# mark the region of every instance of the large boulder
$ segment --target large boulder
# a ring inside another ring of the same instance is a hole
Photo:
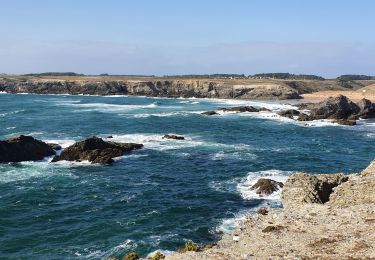
[[[63,161],[61,160],[72,161],[83,161],[87,160],[93,163],[108,164],[113,163],[113,158],[121,156],[128,152],[133,151],[131,150],[142,148],[143,146],[142,144],[130,143],[125,143],[107,142],[100,138],[94,136],[83,141],[78,142],[68,147],[62,151],[60,155],[53,158],[52,162]]]
[[[185,137],[172,134],[167,134],[163,136],[162,139],[167,139],[180,140],[184,140],[185,138]]]
[[[30,136],[19,135],[21,136],[14,137],[0,142],[0,163],[16,162],[29,161],[34,161],[41,160],[45,157],[51,156],[55,154],[55,151],[47,144],[41,141],[37,140]]]
[[[256,192],[256,194],[257,194],[261,196],[267,196],[277,191],[283,187],[283,183],[275,181],[275,180],[263,178],[260,178],[250,189]]]
[[[345,120],[349,118],[354,115],[357,115],[360,111],[360,107],[356,104],[343,95],[340,95],[336,97],[330,97],[324,101],[317,104],[315,108],[311,110],[311,113],[309,117],[311,120],[324,119],[336,119]]]
[[[315,174],[297,173],[290,176],[289,177],[284,186],[281,197],[284,207],[298,207],[302,205],[302,204],[311,203],[323,204],[329,201],[330,197],[334,190],[334,188],[347,181],[348,177],[342,174]]]

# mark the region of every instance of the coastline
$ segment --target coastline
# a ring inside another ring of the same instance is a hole
[[[347,175],[348,179],[341,183],[337,183],[329,195],[329,200],[323,204],[316,201],[313,195],[314,191],[309,188],[315,182],[314,175],[324,180],[320,183],[330,183],[329,178],[339,178],[331,174],[310,175],[304,174],[294,174],[289,177],[282,192],[282,201],[285,208],[277,209],[268,209],[268,214],[250,214],[233,235],[224,235],[220,241],[213,248],[197,252],[175,253],[165,257],[170,260],[185,259],[371,259],[375,258],[375,236],[373,224],[375,220],[375,192],[373,188],[375,184],[375,159],[366,169],[359,173]]]
[[[335,80],[292,80],[270,79],[236,79],[204,78],[189,78],[183,79],[179,78],[147,77],[102,76],[0,76],[0,92],[17,93],[54,94],[87,95],[97,95],[104,96],[119,95],[159,97],[169,97],[173,98],[182,97],[189,98],[193,97],[198,98],[215,98],[251,100],[284,100],[308,98],[311,93],[325,91],[339,91],[345,94],[359,90],[374,94],[372,90],[375,82],[370,80],[353,81],[351,88],[344,88]]]
[[[219,242],[219,246],[223,243],[224,247],[225,246],[228,245],[232,243],[233,237],[229,235],[225,235],[223,239],[223,242],[221,241]],[[210,100],[217,101],[219,100],[224,101],[232,101],[236,103],[238,106],[238,102],[249,102],[248,100],[228,99],[219,99],[213,98]],[[281,212],[279,209],[272,209],[270,210],[271,214],[276,215],[284,214],[282,210]],[[267,101],[273,103],[278,103],[283,102],[284,104],[287,103],[294,101],[295,100],[283,101],[274,100],[270,101]],[[248,219],[245,223],[244,225],[246,226],[246,225],[251,217],[248,217]],[[165,97],[151,97],[154,98],[167,98]],[[253,102],[262,102],[258,100],[257,100]],[[195,99],[197,98],[192,97],[191,99]],[[187,253],[188,256],[191,253]],[[107,96],[102,96],[105,97],[109,97]],[[65,95],[67,94],[63,94],[61,95]],[[211,98],[207,98],[205,99],[209,99]],[[271,220],[269,221],[273,221],[275,220]],[[243,230],[243,227],[239,227],[242,228]],[[101,95],[96,95],[99,96]],[[236,242],[235,245],[237,244]],[[187,258],[190,259],[192,258]]]

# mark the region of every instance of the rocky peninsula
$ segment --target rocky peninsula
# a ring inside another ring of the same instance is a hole
[[[375,259],[375,160],[366,169],[359,173],[346,176],[342,174],[313,174],[297,173],[290,176],[284,185],[281,198],[284,208],[278,209],[263,209],[254,214],[248,216],[234,235],[226,235],[214,247],[205,250],[195,246],[198,252],[190,251],[170,255],[165,258],[170,260],[179,259],[294,259]]]

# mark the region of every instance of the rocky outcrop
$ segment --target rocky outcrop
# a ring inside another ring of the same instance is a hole
[[[359,112],[357,116],[360,118],[365,119],[371,118],[375,118],[375,104],[373,104],[370,100],[366,99],[361,99],[357,104],[357,105],[359,108]]]
[[[375,237],[374,233],[375,213],[374,207],[375,203],[375,160],[369,167],[360,173],[345,176],[341,174],[307,174],[299,173],[290,176],[284,186],[282,194],[282,201],[284,208],[280,209],[274,208],[262,210],[257,214],[249,215],[236,231],[234,235],[224,235],[215,247],[201,252],[195,252],[177,253],[166,256],[167,260],[194,259],[208,259],[212,260],[221,259],[375,259]]]
[[[61,145],[54,143],[48,143],[46,144],[52,148],[52,149],[57,151],[62,149]]]
[[[19,135],[21,136],[14,137],[0,142],[0,163],[16,162],[29,161],[34,161],[41,160],[45,157],[51,156],[55,154],[55,151],[47,144],[41,141],[37,140],[30,136]]]
[[[319,103],[300,104],[299,107],[301,109],[310,109],[310,115],[307,115],[301,112],[297,120],[302,121],[308,121],[324,119],[333,119],[337,123],[343,125],[349,125],[351,126],[356,125],[356,120],[361,119],[375,118],[375,105],[369,100],[363,99],[357,103],[353,102],[343,95],[340,95],[336,97],[330,97],[324,101]],[[289,111],[284,111],[281,113],[286,113]]]
[[[258,83],[243,85],[237,85],[223,81],[207,80],[130,80],[104,80],[100,77],[96,82],[94,78],[84,78],[75,80],[61,79],[25,78],[15,78],[0,78],[0,91],[4,91],[10,93],[25,93],[48,94],[70,94],[75,95],[79,94],[92,95],[130,95],[159,97],[212,98],[258,99],[266,100],[269,99],[290,99],[301,98],[298,91],[282,82],[278,83]]]
[[[311,110],[310,118],[313,120],[320,119],[334,119],[343,120],[348,119],[353,116],[358,114],[360,112],[360,108],[355,103],[351,101],[346,97],[342,95],[335,97],[331,97],[321,103],[317,104],[316,108]]]
[[[185,138],[185,137],[172,134],[167,134],[163,136],[162,139],[167,139],[180,140],[184,140]]]
[[[238,106],[238,107],[220,108],[219,107],[218,111],[225,112],[240,113],[251,112],[270,111],[272,111],[268,109],[263,107],[259,108],[251,106]],[[203,115],[215,115],[220,114],[216,111],[209,111],[201,113]]]
[[[261,110],[252,106],[237,106],[239,107],[234,107],[224,108],[218,109],[221,110],[224,112],[237,112],[241,113],[246,112],[258,112]]]
[[[270,195],[274,192],[278,191],[279,189],[283,188],[283,183],[272,180],[273,179],[260,178],[250,189],[260,196],[266,196]]]
[[[63,161],[61,160],[72,161],[88,161],[92,163],[107,164],[113,163],[113,158],[121,156],[129,152],[143,147],[143,144],[127,143],[123,143],[107,142],[100,138],[94,136],[83,141],[74,144],[68,147],[62,151],[60,155],[54,157],[52,162]]]
[[[219,114],[215,111],[209,111],[201,113],[203,115],[209,115],[207,116],[216,115]]]

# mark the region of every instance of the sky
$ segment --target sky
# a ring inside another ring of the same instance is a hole
[[[0,73],[17,74],[47,72],[74,72],[88,74],[122,74],[163,75],[229,73],[250,74],[272,72],[288,72],[298,74],[314,74],[326,77],[334,77],[344,74],[360,74],[375,75],[375,0],[313,0],[309,1],[293,0],[173,0],[67,0],[60,1],[46,0],[0,0]]]

